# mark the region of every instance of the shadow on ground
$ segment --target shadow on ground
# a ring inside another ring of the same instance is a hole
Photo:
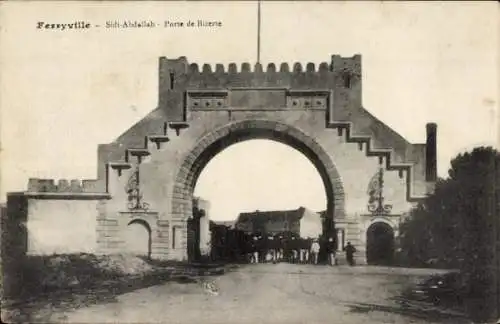
[[[224,274],[227,269],[220,267],[207,269],[204,267],[191,267],[193,266],[182,269],[170,269],[147,275],[130,277],[124,277],[83,287],[73,287],[70,289],[47,291],[31,298],[24,298],[21,300],[6,302],[2,301],[2,322],[15,323],[47,323],[51,318],[51,316],[56,310],[60,312],[96,305],[116,302],[119,296],[136,290],[170,282],[185,284],[197,283],[201,277],[209,277],[218,276]],[[57,320],[64,320],[63,317]]]
[[[347,304],[351,312],[356,313],[382,312],[395,314],[422,320],[429,322],[458,323],[468,323],[467,318],[463,315],[458,313],[452,312],[434,307],[427,307],[423,305],[413,305],[415,304],[401,302],[400,304],[390,305],[359,303]]]
[[[470,323],[461,306],[450,301],[444,301],[438,304],[431,302],[433,301],[413,298],[407,291],[413,286],[409,285],[402,285],[401,290],[393,297],[382,300],[379,304],[369,303],[349,303],[345,304],[352,313],[358,313],[381,312],[395,314],[432,323]]]

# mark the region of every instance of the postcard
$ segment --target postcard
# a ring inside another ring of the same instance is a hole
[[[499,38],[497,2],[187,1],[7,1],[0,4],[0,64],[2,252],[2,320],[6,322],[83,323],[492,323],[500,316],[500,220],[498,216],[498,142]]]

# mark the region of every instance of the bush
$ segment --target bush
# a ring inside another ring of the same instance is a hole
[[[137,257],[124,255],[97,256],[92,254],[81,253],[79,254],[56,254],[48,256],[27,256],[20,260],[16,268],[18,272],[18,285],[14,289],[15,297],[20,297],[33,296],[58,290],[65,289],[70,289],[75,287],[82,288],[90,288],[98,286],[107,281],[116,281],[127,277],[139,275],[144,275],[151,272],[155,267],[144,260]]]

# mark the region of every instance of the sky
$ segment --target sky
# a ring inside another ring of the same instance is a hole
[[[273,141],[272,140],[250,140],[230,146],[214,157],[203,170],[196,184],[194,194],[212,203],[207,215],[214,220],[234,220],[240,212],[245,212],[259,210],[289,210],[304,207],[316,212],[325,210],[327,202],[325,189],[319,173],[305,155],[287,145]]]
[[[97,144],[110,142],[156,107],[158,100],[158,57],[187,57],[188,61],[203,64],[256,62],[257,6],[255,2],[67,2],[55,3],[1,2],[0,7],[0,42],[0,138],[1,142],[0,201],[5,201],[5,192],[25,190],[29,177],[50,178],[96,178]],[[262,2],[261,46],[261,64],[328,62],[332,53],[347,56],[362,54],[363,106],[410,142],[425,143],[425,124],[430,121],[438,123],[438,175],[446,176],[450,159],[459,153],[479,145],[498,145],[498,79],[499,40],[498,7],[495,2],[297,2]],[[216,193],[221,188],[232,189],[227,182],[215,183],[224,167],[245,164],[249,157],[266,153],[267,161],[253,166],[257,170],[274,167],[277,178],[264,180],[276,184],[279,190],[295,191],[293,185],[285,185],[291,171],[300,169],[310,181],[314,171],[293,149],[250,141],[229,148],[208,165],[199,181],[199,191],[209,195],[213,206],[224,204],[225,197]],[[109,21],[126,19],[159,21],[220,20],[223,27],[202,28],[107,29],[103,27],[86,30],[41,30],[36,28],[38,22],[69,23],[80,20],[102,25]],[[249,210],[274,207],[248,196],[256,195],[254,187],[239,191],[246,197],[233,197]],[[315,209],[323,205],[324,190],[320,184],[312,193],[306,193],[297,201]],[[285,202],[276,202],[275,208],[281,208]]]

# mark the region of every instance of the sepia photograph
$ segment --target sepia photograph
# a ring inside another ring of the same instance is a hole
[[[6,323],[218,323],[309,324],[399,323],[500,324],[500,150],[499,146],[500,34],[499,7],[497,1],[259,1],[5,1],[0,3],[0,94],[1,320]]]

